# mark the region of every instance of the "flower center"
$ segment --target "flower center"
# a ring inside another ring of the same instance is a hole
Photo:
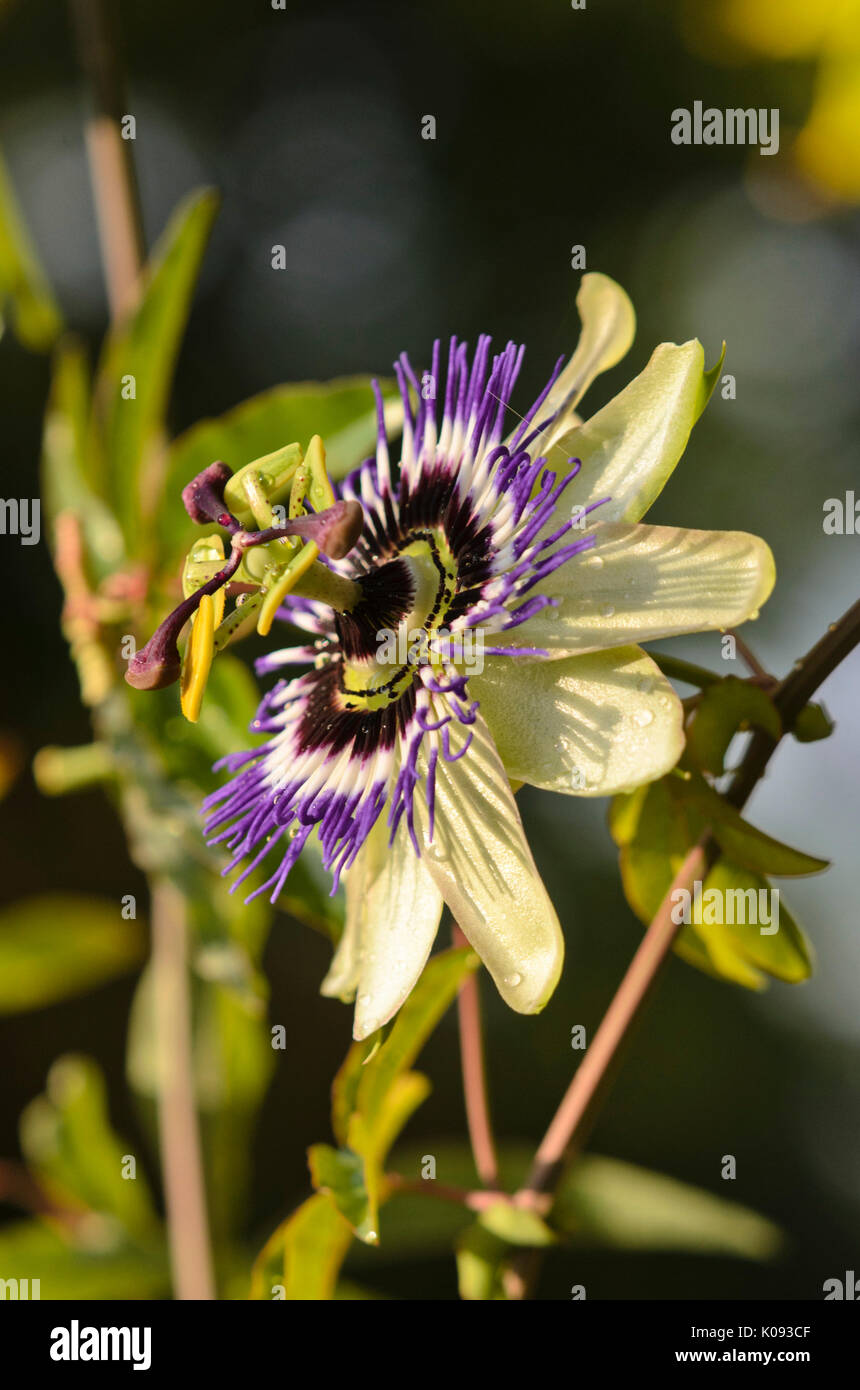
[[[457,570],[453,555],[440,527],[412,533],[395,558],[358,579],[363,596],[352,612],[337,614],[336,622],[343,658],[340,686],[344,709],[378,709],[396,700],[413,682],[419,664],[439,664],[428,639],[442,627],[457,589]]]

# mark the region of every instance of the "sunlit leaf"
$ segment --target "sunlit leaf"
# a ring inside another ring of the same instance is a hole
[[[250,1295],[252,1299],[285,1299],[289,1301],[308,1301],[329,1300],[334,1297],[340,1269],[352,1239],[352,1229],[327,1195],[318,1193],[307,1200],[279,1227],[264,1247],[254,1266]]]
[[[139,921],[123,919],[119,902],[72,894],[43,896],[22,900],[0,911],[0,1014],[38,1008],[96,987],[135,969],[144,957],[143,927]]]

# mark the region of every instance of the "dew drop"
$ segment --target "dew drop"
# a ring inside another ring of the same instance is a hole
[[[653,680],[649,677],[641,677],[637,683],[637,687],[640,692],[647,693],[653,688]]]
[[[604,567],[604,560],[602,556],[598,554],[591,554],[586,562],[589,568],[600,569]]]
[[[600,610],[601,616],[605,618],[610,618],[614,616],[616,610],[614,605],[610,604],[604,604]]]
[[[646,727],[653,721],[654,717],[653,713],[650,709],[642,708],[634,713],[632,717],[634,723],[640,727]]]
[[[519,973],[515,973],[505,979],[505,983],[509,986],[514,988],[518,986],[522,983],[522,975]]]

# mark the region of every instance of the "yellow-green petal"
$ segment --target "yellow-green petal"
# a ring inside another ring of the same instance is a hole
[[[563,959],[563,939],[558,920],[532,858],[509,782],[485,721],[479,715],[469,731],[455,721],[451,725],[450,751],[457,755],[471,731],[472,744],[461,758],[450,763],[439,755],[435,783],[435,828],[431,842],[426,800],[416,793],[415,818],[422,849],[422,859],[471,945],[478,952],[506,1002],[519,1013],[536,1013],[547,1003],[559,978]],[[422,755],[422,770],[426,773],[426,756]]]
[[[532,445],[532,457],[547,453],[558,439],[576,423],[575,410],[577,404],[597,375],[617,364],[630,348],[635,334],[636,321],[634,308],[625,291],[612,279],[600,273],[587,273],[583,277],[576,301],[582,326],[578,344],[572,357],[560,374],[540,412],[540,416],[545,418],[554,412],[558,412],[550,427]]]
[[[552,791],[585,796],[607,796],[659,778],[675,766],[684,746],[682,705],[673,688],[650,657],[636,647],[627,647],[549,662],[522,662],[506,657],[486,657],[483,674],[470,679],[469,690],[478,699],[509,777]]]
[[[601,524],[594,527],[595,547],[561,566],[531,592],[558,598],[558,607],[542,609],[523,624],[493,639],[495,645],[534,646],[547,650],[552,657],[598,650],[682,634],[731,627],[754,617],[771,592],[776,577],[772,553],[764,540],[745,532],[704,531],[664,526]]]
[[[552,466],[557,468],[558,450],[581,461],[580,473],[563,495],[566,511],[609,497],[598,513],[602,521],[638,521],[659,494],[680,459],[692,429],[708,401],[719,368],[705,372],[703,346],[696,339],[681,345],[663,344],[657,347],[643,372],[591,419],[559,437]]]
[[[356,998],[354,1037],[359,1040],[369,1036],[389,1020],[407,998],[424,967],[437,933],[443,905],[442,897],[412,845],[403,823],[399,828],[392,846],[388,846],[389,831],[384,814],[377,822],[347,876],[347,919],[343,937],[322,988],[324,994]]]

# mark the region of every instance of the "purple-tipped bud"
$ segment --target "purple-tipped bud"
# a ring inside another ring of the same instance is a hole
[[[125,679],[134,688],[144,690],[162,689],[176,682],[181,672],[181,663],[177,643],[183,627],[198,607],[204,595],[212,594],[229,581],[241,562],[241,549],[232,552],[224,567],[208,582],[182,601],[165,619],[144,647],[129,661]]]
[[[164,688],[174,683],[180,678],[181,662],[175,638],[171,638],[160,628],[145,646],[137,652],[129,662],[124,679],[133,687],[140,690],[155,690]]]
[[[356,500],[337,502],[332,506],[309,520],[315,520],[319,525],[319,532],[311,536],[323,553],[336,560],[343,558],[351,551],[361,535],[364,524],[364,514],[361,506]]]
[[[330,507],[318,513],[291,518],[281,524],[256,533],[245,533],[234,538],[234,543],[246,548],[267,543],[285,536],[294,535],[315,543],[322,552],[332,559],[341,559],[351,551],[361,534],[365,522],[361,505],[355,500],[341,501],[336,502]]]
[[[196,524],[216,523],[225,526],[233,520],[224,502],[224,491],[227,483],[234,473],[224,461],[215,461],[194,478],[182,491],[182,500],[188,514]]]

